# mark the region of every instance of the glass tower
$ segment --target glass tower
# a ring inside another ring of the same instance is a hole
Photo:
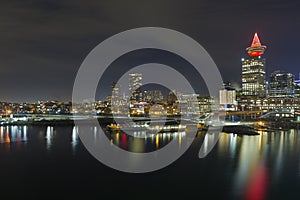
[[[134,74],[129,74],[129,84],[130,100],[138,101],[138,102],[142,101],[142,74],[140,73],[132,73]]]
[[[294,95],[294,80],[295,78],[293,74],[281,71],[275,71],[270,75],[269,94],[272,97],[293,97]]]

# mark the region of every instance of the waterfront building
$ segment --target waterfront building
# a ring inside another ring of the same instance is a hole
[[[295,79],[293,74],[281,71],[275,71],[270,75],[269,90],[269,96],[272,97],[293,97],[294,95],[294,79]]]
[[[294,96],[296,97],[300,97],[300,72],[299,75],[299,79],[297,80],[295,80],[294,85],[295,86],[294,91]]]
[[[144,117],[149,114],[149,111],[150,107],[148,103],[146,102],[135,102],[137,103],[130,104],[130,116],[133,116]]]
[[[181,111],[181,114],[186,115],[199,114],[199,101],[200,95],[198,94],[183,94],[179,96],[178,97],[179,103]]]
[[[259,112],[264,110],[267,111],[278,109],[283,109],[283,108],[295,110],[300,110],[300,98],[294,97],[268,97],[270,98],[256,99],[244,99],[239,101],[238,104],[238,110],[243,111],[259,111]]]
[[[236,97],[236,90],[232,87],[229,86],[231,85],[224,85],[224,89],[220,90],[219,93],[219,97],[220,109],[223,110],[227,111],[230,110],[235,110],[237,104]]]
[[[266,95],[266,68],[265,70],[266,60],[261,56],[263,55],[265,50],[266,50],[266,46],[262,45],[259,38],[257,33],[255,33],[252,43],[250,47],[246,48],[246,50],[249,56],[248,58],[243,58],[241,59],[242,63],[242,98],[247,98],[251,99],[264,98]]]

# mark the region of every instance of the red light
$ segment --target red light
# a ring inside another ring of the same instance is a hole
[[[122,137],[121,146],[123,149],[127,150],[127,136],[124,132],[121,137]]]
[[[260,40],[257,33],[256,32],[253,38],[253,40],[251,46],[251,47],[260,46],[261,46]]]
[[[264,53],[262,52],[249,52],[249,55],[253,57],[257,57],[262,55]]]
[[[261,166],[259,166],[256,168],[252,178],[247,186],[246,196],[246,200],[261,200],[265,199],[266,195],[266,191],[268,188],[268,175],[267,168],[261,164]]]
[[[257,33],[255,33],[251,46],[246,49],[247,50],[249,55],[252,57],[257,57],[262,55],[267,47],[261,44],[260,41],[260,40]]]

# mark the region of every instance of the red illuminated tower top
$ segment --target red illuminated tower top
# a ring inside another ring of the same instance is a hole
[[[257,57],[262,55],[266,49],[267,47],[263,45],[261,45],[259,38],[257,33],[255,33],[251,46],[247,48],[246,49],[248,53],[251,57]]]

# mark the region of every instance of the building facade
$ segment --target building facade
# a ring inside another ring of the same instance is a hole
[[[163,97],[162,91],[160,90],[146,90],[148,91],[144,91],[144,101],[151,103],[160,103],[162,102],[164,98]]]
[[[295,79],[293,74],[281,71],[275,71],[270,75],[269,88],[269,96],[272,97],[293,97],[294,95],[294,90],[295,86],[294,79]]]
[[[260,98],[264,98],[266,95],[266,60],[262,56],[266,48],[266,46],[262,45],[261,44],[259,39],[257,33],[255,33],[251,46],[247,48],[246,49],[248,53],[249,57],[247,58],[242,58],[242,97],[245,98],[255,99]]]
[[[137,101],[137,102],[141,102],[143,98],[142,93],[142,74],[140,73],[132,73],[134,74],[129,74],[129,84],[130,100]]]
[[[294,91],[294,96],[296,97],[300,97],[300,72],[299,74],[299,79],[294,81],[294,88],[295,86]]]
[[[235,110],[237,104],[236,99],[236,90],[234,89],[229,88],[225,88],[219,91],[219,96],[220,106],[221,110],[225,110],[226,111],[231,110]]]

